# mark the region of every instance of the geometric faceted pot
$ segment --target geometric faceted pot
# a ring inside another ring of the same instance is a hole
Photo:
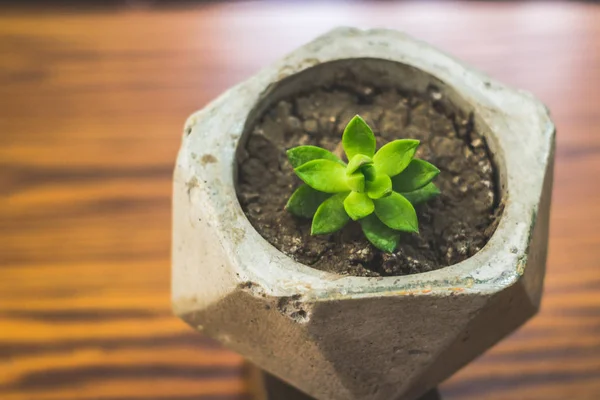
[[[339,28],[314,40],[230,90],[187,120],[174,175],[173,212],[172,301],[174,312],[194,328],[214,338],[279,379],[319,400],[364,400],[417,399],[534,315],[540,304],[545,269],[554,154],[555,129],[544,106],[527,92],[509,88],[426,44],[397,31]],[[294,93],[325,84],[342,68],[351,69],[353,74],[380,87],[399,86],[416,93],[425,93],[433,87],[460,109],[473,114],[475,128],[484,135],[497,168],[499,184],[504,210],[495,233],[480,251],[465,261],[434,271],[414,275],[377,278],[342,276],[310,268],[281,253],[258,234],[245,216],[236,197],[236,154],[256,121],[266,109]]]

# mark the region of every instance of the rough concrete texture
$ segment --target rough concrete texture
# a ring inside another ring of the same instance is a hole
[[[526,92],[510,89],[424,43],[396,31],[340,28],[316,39],[221,96],[187,121],[174,175],[173,256],[172,302],[175,313],[195,328],[215,338],[265,370],[319,400],[365,400],[416,399],[527,320],[539,308],[545,265],[554,150],[554,127],[544,106]],[[235,193],[236,149],[262,110],[288,94],[324,83],[342,68],[351,69],[355,75],[379,85],[389,84],[420,92],[437,91],[463,109],[474,112],[476,126],[484,133],[498,165],[505,208],[499,227],[487,245],[476,255],[456,265],[427,273],[398,277],[372,278],[340,276],[318,271],[298,263],[280,253],[255,231],[241,210]]]

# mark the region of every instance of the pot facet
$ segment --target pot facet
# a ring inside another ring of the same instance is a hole
[[[211,336],[265,370],[319,400],[363,400],[416,399],[536,314],[540,303],[546,259],[555,131],[546,108],[529,93],[504,86],[428,45],[397,31],[338,28],[302,47],[227,92],[187,120],[174,175],[173,218],[172,300],[174,312],[191,326]],[[402,83],[407,89],[425,93],[434,90],[474,116],[476,127],[485,135],[497,166],[505,208],[499,224],[487,245],[472,258],[439,270],[410,276],[375,278],[337,276],[297,263],[266,242],[248,222],[235,196],[236,153],[253,123],[269,105],[309,85],[317,86],[334,76],[340,68],[350,68],[356,74],[381,85]]]

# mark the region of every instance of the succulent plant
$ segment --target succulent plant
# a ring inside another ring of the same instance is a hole
[[[418,233],[418,221],[414,205],[427,201],[440,193],[432,181],[440,172],[435,166],[423,160],[413,158],[420,142],[412,139],[393,140],[376,151],[376,140],[370,126],[357,114],[346,126],[342,138],[342,145],[348,160],[347,164],[328,150],[314,146],[300,146],[287,150],[287,156],[296,174],[304,183],[291,196],[286,205],[286,210],[299,217],[312,218],[311,234],[330,234],[341,229],[351,220],[358,221],[367,239],[376,247],[389,253],[396,249],[402,232]]]

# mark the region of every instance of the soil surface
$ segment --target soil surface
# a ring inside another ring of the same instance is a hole
[[[495,171],[484,137],[474,130],[471,116],[465,115],[454,107],[433,87],[427,95],[412,95],[393,89],[383,89],[345,82],[303,94],[281,101],[264,114],[254,128],[239,156],[238,197],[244,211],[252,224],[263,237],[281,251],[299,262],[318,269],[343,275],[372,276],[406,275],[434,270],[462,261],[479,251],[487,242],[495,230],[502,210]],[[426,204],[416,207],[421,234],[404,234],[395,253],[385,253],[372,246],[364,237],[358,223],[352,221],[341,231],[331,235],[310,236],[311,220],[294,217],[283,209],[288,198],[301,183],[286,158],[286,149],[300,145],[310,144],[326,148],[341,156],[341,135],[346,124],[356,114],[361,115],[374,130],[379,148],[389,141],[402,138],[413,138],[421,141],[416,157],[429,161],[442,171],[434,181],[441,191],[441,195]]]

